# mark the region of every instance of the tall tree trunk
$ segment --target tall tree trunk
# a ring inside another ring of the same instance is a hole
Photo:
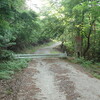
[[[81,36],[81,56],[83,56],[83,33]],[[83,28],[84,22],[84,18],[85,12],[83,10],[82,15],[82,30]]]
[[[86,53],[87,53],[90,47],[90,38],[92,31],[93,25],[95,22],[95,20],[94,20],[89,24],[91,25],[89,31],[89,33],[87,37],[87,46],[83,54],[84,57],[86,57]]]

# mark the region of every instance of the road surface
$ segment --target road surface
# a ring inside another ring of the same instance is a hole
[[[17,97],[17,100],[100,100],[100,80],[97,79],[92,77],[84,72],[85,71],[79,70],[82,68],[77,68],[77,66],[68,62],[65,60],[57,58],[48,58],[44,59],[40,58],[42,59],[33,59],[29,64],[28,68],[26,68],[23,74],[22,84],[21,85],[20,90]],[[60,44],[61,43],[56,43],[51,46],[45,47],[36,51],[36,53],[40,54],[42,53],[46,54],[49,53],[55,49],[52,49]]]

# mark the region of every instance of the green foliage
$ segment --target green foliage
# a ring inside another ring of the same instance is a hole
[[[26,67],[27,63],[27,60],[13,60],[13,52],[11,51],[17,51],[25,48],[31,45],[35,45],[43,43],[49,41],[49,36],[44,34],[41,32],[42,28],[40,26],[41,21],[40,20],[35,12],[31,10],[27,10],[25,7],[25,0],[0,0],[0,79],[6,78],[5,79],[11,78],[11,75],[25,67]],[[9,60],[11,61],[8,61]]]
[[[13,58],[13,52],[11,51],[5,50],[1,50],[0,53],[0,60],[14,59]]]
[[[17,71],[19,71],[23,68],[27,67],[27,64],[28,60],[12,60],[10,61],[5,61],[0,63],[0,79],[7,79],[11,78],[12,75]]]
[[[96,76],[96,78],[100,79],[100,74],[94,73],[95,74],[93,74],[95,78]]]
[[[61,13],[65,16],[63,22],[64,20],[65,26],[65,28],[63,33],[60,37],[60,40],[64,42],[66,42],[67,45],[66,46],[67,48],[72,49],[72,47],[74,51],[74,55],[75,53],[76,55],[79,50],[81,57],[84,57],[88,59],[92,59],[96,61],[99,61],[100,59],[99,54],[100,56],[100,47],[99,49],[100,41],[100,35],[99,33],[100,31],[98,27],[100,27],[100,22],[99,24],[100,16],[100,7],[99,3],[100,3],[98,0],[91,0],[93,1],[89,0],[88,1],[86,0],[71,0],[65,1],[67,0],[62,0],[62,4],[63,10]],[[81,37],[82,40],[80,46],[81,44],[81,47],[77,46],[79,45],[75,39],[76,36],[77,38],[77,36]],[[70,43],[70,48],[69,47],[68,43]]]
[[[60,0],[62,1],[49,0],[49,5],[46,9],[45,11],[45,7],[41,12],[42,13],[37,15],[34,11],[25,9],[25,0],[0,0],[0,60],[7,60],[12,58],[12,54],[11,50],[13,51],[17,51],[25,48],[31,45],[35,45],[40,44],[46,42],[48,42],[51,38],[54,39],[56,38],[64,43],[66,50],[73,55],[73,54],[77,54],[80,53],[80,56],[90,60],[92,59],[95,61],[100,61],[100,28],[99,30],[100,24],[100,4],[99,0]],[[83,58],[78,60],[77,60],[85,66],[90,65],[91,61],[86,62]],[[10,72],[5,70],[7,72],[1,72],[0,76],[4,76],[10,75]],[[81,37],[82,40],[80,44],[74,39],[77,37]],[[10,63],[11,67],[14,64]],[[78,48],[79,46],[81,44],[80,48]],[[3,65],[6,66],[8,65]],[[19,68],[21,67],[16,67]]]
[[[23,49],[28,46],[32,44],[32,45],[35,44],[35,45],[46,40],[49,40],[49,38],[46,39],[47,35],[46,37],[45,35],[41,33],[40,21],[38,18],[38,16],[34,11],[25,9],[25,1],[23,0],[0,0],[0,49],[3,49],[1,50],[3,51],[0,50],[0,59],[6,59],[11,58],[10,55],[11,57],[10,53],[7,52],[10,52],[6,50],[11,50],[16,51],[22,49]]]
[[[90,60],[92,61],[86,60],[82,57],[80,58],[76,58],[70,61],[77,64],[81,64],[81,66],[82,66],[87,70],[93,74],[93,76],[99,79],[100,79],[100,63],[94,63],[94,61]]]
[[[53,0],[49,0],[49,6],[44,9],[43,10],[41,16],[42,17],[41,20],[43,24],[41,24],[42,29],[42,33],[44,34],[46,38],[56,38],[64,43],[66,47],[66,50],[70,53],[71,51],[71,55],[79,56],[78,55],[78,53],[80,57],[83,57],[87,59],[92,59],[96,61],[100,61],[100,47],[99,49],[100,41],[100,28],[99,30],[100,24],[100,2],[97,0],[62,0],[57,2]],[[78,37],[82,38],[81,39],[80,43],[75,39]],[[51,9],[50,11],[47,9]]]
[[[54,38],[58,37],[63,34],[64,29],[65,27],[63,22],[62,24],[62,18],[60,19],[56,17],[58,16],[54,15],[50,15],[41,21],[44,21],[42,22],[46,24],[43,25],[43,32],[47,39],[48,38]]]
[[[87,61],[82,57],[80,58],[75,58],[72,62],[81,64],[85,67],[88,67],[92,65],[92,61]]]
[[[11,77],[10,76],[15,73],[12,71],[0,71],[0,79],[10,79]]]

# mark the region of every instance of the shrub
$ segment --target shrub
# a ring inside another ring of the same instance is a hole
[[[27,67],[28,60],[23,59],[25,60],[22,59],[20,60],[16,60],[4,61],[0,63],[0,79],[7,79],[11,78],[11,77],[15,72],[19,71],[23,68]]]
[[[13,52],[8,50],[1,50],[0,53],[0,60],[4,60],[13,59]]]

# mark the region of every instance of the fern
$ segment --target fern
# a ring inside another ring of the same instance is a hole
[[[4,61],[1,63],[0,64],[0,79],[7,79],[11,78],[12,75],[16,72],[21,70],[26,67],[27,67],[28,63],[28,60],[13,60],[9,61]]]

